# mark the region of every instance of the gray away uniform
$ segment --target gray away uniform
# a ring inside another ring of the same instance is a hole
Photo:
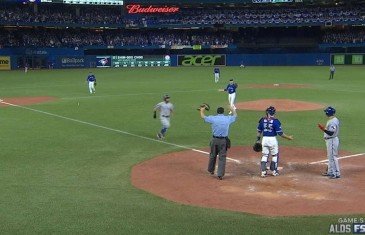
[[[326,130],[330,131],[335,133],[331,136],[329,135],[324,132],[324,138],[326,142],[327,153],[328,161],[329,161],[328,166],[328,172],[326,172],[330,175],[334,175],[338,177],[341,175],[338,160],[339,138],[338,139],[339,129],[339,125],[340,123],[338,118],[336,117],[332,117],[334,118],[329,119],[326,124]]]

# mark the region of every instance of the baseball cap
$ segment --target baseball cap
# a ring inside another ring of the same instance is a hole
[[[222,107],[218,107],[217,110],[218,115],[219,114],[223,114],[224,112],[224,108]]]

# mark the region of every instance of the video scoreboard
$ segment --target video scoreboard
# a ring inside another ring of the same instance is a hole
[[[97,56],[96,59],[96,67],[117,67],[115,68],[122,67],[164,67],[171,66],[171,59],[170,55],[130,55],[126,56],[122,55],[117,55],[119,56]]]
[[[112,67],[154,67],[171,66],[171,59],[169,55],[139,55],[137,56],[112,56]]]
[[[365,54],[332,54],[331,57],[331,64],[338,65],[364,65],[365,63]]]

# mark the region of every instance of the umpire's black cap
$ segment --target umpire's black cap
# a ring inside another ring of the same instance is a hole
[[[218,107],[217,110],[218,115],[219,114],[223,114],[224,112],[224,108],[222,107]]]

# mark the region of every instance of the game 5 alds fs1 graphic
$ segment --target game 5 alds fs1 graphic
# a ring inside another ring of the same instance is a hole
[[[337,222],[339,223],[330,224],[329,229],[329,234],[365,234],[365,218],[339,218]]]

